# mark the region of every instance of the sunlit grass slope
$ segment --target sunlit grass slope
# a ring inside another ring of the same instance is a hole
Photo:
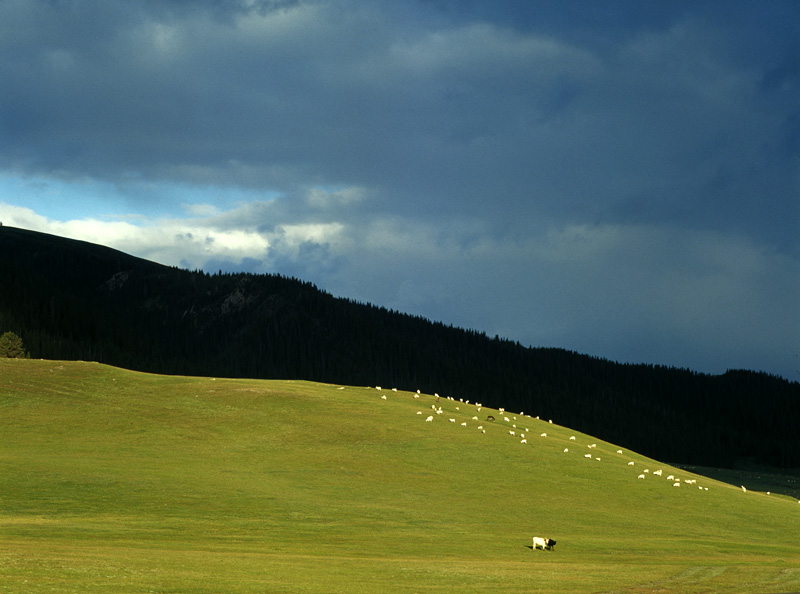
[[[0,593],[76,592],[85,593],[428,592],[786,592],[800,589],[800,504],[792,498],[743,490],[669,467],[563,427],[516,413],[501,413],[454,400],[382,389],[290,382],[153,376],[88,363],[0,360]],[[548,536],[558,541],[554,551],[531,551],[532,535]]]

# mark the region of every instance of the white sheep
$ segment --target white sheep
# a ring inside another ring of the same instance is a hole
[[[662,476],[662,470],[660,469],[653,472],[653,475],[658,476]]]
[[[682,484],[678,481],[677,481],[673,483],[673,487],[680,487],[681,485]]]
[[[646,478],[644,474],[641,474],[636,478],[640,479],[644,479]]]
[[[433,416],[431,415],[426,418],[426,422],[432,422],[433,420]]]
[[[462,422],[461,425],[461,426],[465,426],[466,428],[467,424],[466,422]]]
[[[629,466],[633,466],[635,464],[633,463],[635,462],[632,461],[628,462],[628,464]]]
[[[381,398],[381,399],[386,400],[387,400],[387,399],[386,395],[382,395]]]
[[[618,454],[622,454],[624,452],[620,449],[618,449],[617,452]]]
[[[541,436],[542,437],[547,437],[547,434],[546,433],[542,433]]]
[[[566,448],[563,450],[565,454],[567,452],[569,451],[568,448]]]
[[[576,437],[574,436],[572,436],[568,439],[571,441],[575,441],[576,439]]]
[[[585,454],[584,457],[587,458],[591,459],[592,457],[592,455],[590,454]]]
[[[455,419],[451,418],[449,420],[451,423],[455,423],[456,421]]]
[[[513,436],[514,434],[515,436],[515,431],[510,430],[509,433],[509,434]]]
[[[522,439],[520,443],[525,444],[527,444],[527,440],[526,439]]]

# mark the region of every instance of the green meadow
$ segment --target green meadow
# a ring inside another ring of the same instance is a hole
[[[4,593],[376,593],[783,592],[800,591],[800,506],[796,498],[739,488],[660,463],[558,425],[510,411],[504,413],[445,398],[382,389],[288,381],[238,380],[148,375],[91,363],[0,359],[0,591]],[[531,550],[532,535],[551,537],[558,543],[552,551]]]

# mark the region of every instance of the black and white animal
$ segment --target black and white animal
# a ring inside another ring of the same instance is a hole
[[[555,540],[548,538],[538,537],[534,536],[533,539],[533,549],[541,548],[543,550],[552,550],[556,544]]]

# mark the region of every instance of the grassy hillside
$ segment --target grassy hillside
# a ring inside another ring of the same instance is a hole
[[[677,470],[558,425],[441,398],[442,414],[427,422],[436,397],[389,390],[287,381],[230,380],[149,375],[88,363],[0,359],[0,592],[162,593],[361,592],[739,592],[800,590],[800,506],[794,498],[749,491]],[[553,552],[531,551],[532,535],[549,536],[559,541]],[[667,474],[698,482],[674,487]]]

